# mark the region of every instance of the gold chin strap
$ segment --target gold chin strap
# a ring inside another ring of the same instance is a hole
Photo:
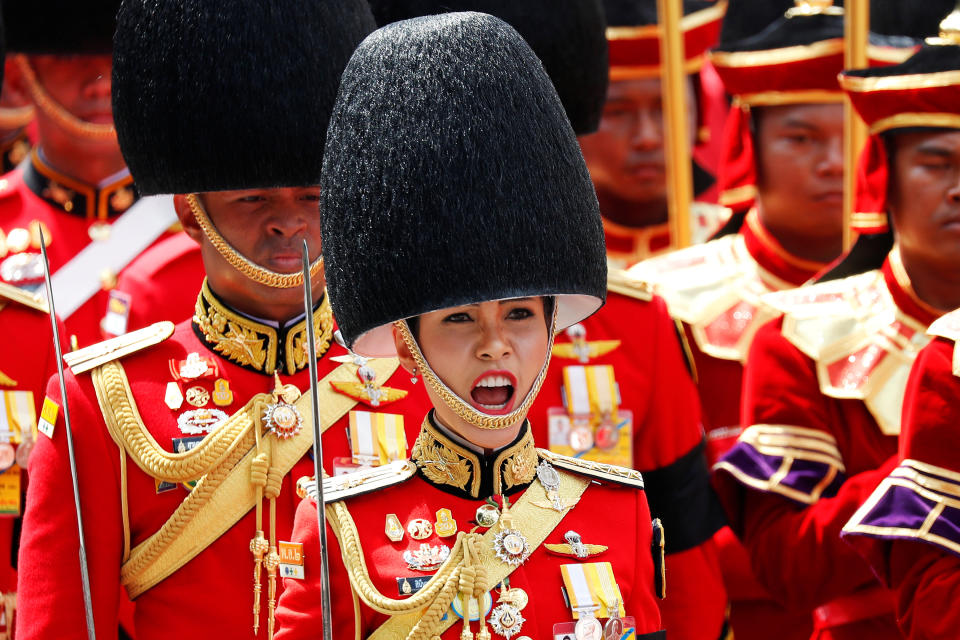
[[[64,106],[60,104],[46,91],[37,78],[33,69],[24,55],[16,55],[15,63],[22,75],[28,90],[37,108],[74,136],[94,140],[116,140],[116,132],[113,124],[101,124],[84,121],[69,112]]]
[[[18,130],[23,128],[30,124],[33,120],[35,115],[35,109],[33,105],[26,105],[19,107],[0,107],[0,129],[8,130]]]
[[[199,200],[198,194],[187,194],[186,199],[195,218],[209,241],[227,262],[250,280],[273,288],[286,289],[303,286],[303,274],[299,272],[288,274],[278,273],[257,265],[242,255],[223,238],[213,224]],[[323,260],[321,255],[310,267],[311,278],[317,278],[323,267]]]
[[[786,18],[792,18],[796,16],[830,15],[844,15],[844,11],[843,7],[834,6],[833,0],[795,0],[795,7],[787,10],[785,14]]]
[[[556,326],[557,306],[555,302],[550,327],[546,359],[531,389],[521,404],[509,414],[495,417],[479,411],[452,391],[435,373],[423,355],[405,319],[394,323],[405,343],[413,356],[417,367],[425,380],[451,410],[468,423],[481,429],[494,430],[503,429],[514,425],[525,417],[538,394],[546,375],[551,358]]]

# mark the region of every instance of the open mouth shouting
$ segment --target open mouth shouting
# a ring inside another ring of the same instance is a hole
[[[478,409],[485,413],[495,415],[508,413],[512,410],[517,386],[517,380],[514,374],[505,370],[492,370],[483,373],[472,384],[470,395],[471,403]]]

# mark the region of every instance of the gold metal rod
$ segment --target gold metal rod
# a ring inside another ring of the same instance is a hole
[[[691,241],[691,228],[690,209],[693,197],[690,139],[687,115],[686,94],[687,77],[684,69],[685,51],[681,22],[683,15],[682,0],[657,0],[658,17],[660,32],[661,76],[663,103],[668,210],[672,249],[681,248],[689,245]]]
[[[867,126],[855,112],[849,97],[845,95],[844,110],[844,196],[843,219],[843,251],[849,250],[855,240],[851,224],[856,205],[857,165],[858,159],[867,139]],[[845,5],[845,68],[849,69],[864,68],[868,66],[869,23],[870,11],[869,0],[846,0]]]

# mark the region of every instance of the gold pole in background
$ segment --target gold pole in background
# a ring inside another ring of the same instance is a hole
[[[691,222],[690,209],[692,201],[692,174],[686,100],[686,75],[684,71],[685,52],[681,23],[683,15],[682,0],[657,0],[658,16],[660,31],[661,74],[664,127],[668,210],[672,249],[689,246],[691,239]]]
[[[849,96],[845,96],[844,107],[844,205],[843,246],[845,251],[851,247],[854,240],[851,222],[856,202],[856,172],[859,155],[866,142],[867,136],[866,126],[854,110]],[[870,9],[869,0],[845,0],[845,68],[849,69],[864,68],[868,66],[869,23]]]

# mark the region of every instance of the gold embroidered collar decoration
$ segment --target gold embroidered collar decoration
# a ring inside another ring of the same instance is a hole
[[[195,333],[212,350],[231,362],[256,372],[270,375],[276,371],[288,375],[292,375],[308,367],[308,344],[305,318],[290,326],[277,328],[252,319],[232,310],[216,297],[205,280],[197,300],[193,322]],[[328,297],[324,296],[314,311],[314,318],[317,358],[322,357],[330,347],[334,328],[333,317]]]
[[[470,499],[476,499],[513,492],[529,485],[535,479],[538,457],[528,422],[525,422],[518,437],[509,445],[488,455],[477,453],[455,442],[434,424],[433,410],[425,419],[411,453],[411,458],[425,479],[445,491]]]

